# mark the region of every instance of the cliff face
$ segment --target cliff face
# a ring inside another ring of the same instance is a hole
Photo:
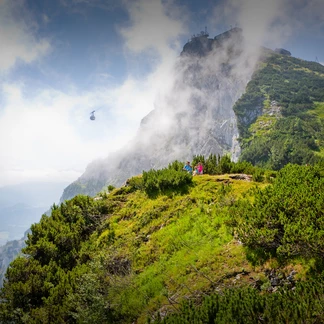
[[[91,163],[84,174],[80,178],[65,189],[61,201],[71,198],[78,193],[93,194],[101,190],[103,186],[107,184],[120,185],[129,177],[140,173],[151,168],[163,167],[175,159],[182,160],[191,159],[193,155],[202,154],[202,155],[231,153],[234,160],[238,158],[240,151],[237,140],[238,134],[236,118],[232,107],[242,94],[253,72],[255,60],[247,52],[244,48],[244,41],[241,29],[235,28],[230,31],[217,36],[213,39],[203,36],[195,37],[184,46],[183,50],[174,67],[174,80],[170,92],[164,94],[151,112],[142,121],[137,135],[127,147],[103,160]]]
[[[18,255],[21,251],[26,245],[25,242],[27,239],[27,234],[31,232],[28,229],[25,233],[23,238],[19,240],[15,240],[7,242],[5,245],[0,247],[0,289],[2,286],[6,271],[9,265]]]

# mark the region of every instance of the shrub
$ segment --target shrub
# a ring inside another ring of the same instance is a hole
[[[242,162],[232,163],[232,164],[230,172],[233,173],[240,173],[253,174],[254,170],[255,172],[255,168],[252,164],[252,163],[244,161],[240,161]]]
[[[262,182],[264,178],[263,175],[263,171],[261,169],[257,168],[256,168],[253,173],[252,176],[253,181],[258,182]]]
[[[115,188],[116,187],[112,185],[108,185],[107,189],[108,189],[109,192],[113,191]]]
[[[221,174],[230,173],[233,163],[228,155],[224,155],[220,158],[219,163],[219,169]]]
[[[247,200],[242,200],[237,203],[235,207],[231,210],[237,222],[237,232],[242,242],[252,248],[262,248],[282,256],[295,256],[300,255],[304,257],[314,257],[320,259],[324,257],[324,179],[321,175],[322,171],[319,166],[298,166],[289,164],[279,172],[272,185],[267,186],[264,190],[258,189],[255,190],[255,200],[253,204]]]
[[[168,169],[176,170],[177,171],[181,171],[183,168],[185,164],[186,163],[176,160],[174,161],[170,163],[169,162]]]
[[[306,282],[297,283],[295,291],[288,288],[280,288],[278,293],[274,294],[261,294],[256,289],[250,288],[242,288],[224,289],[221,294],[214,294],[210,296],[206,296],[199,305],[195,305],[192,301],[186,301],[181,304],[178,312],[168,315],[162,319],[159,315],[153,323],[160,324],[177,324],[206,323],[293,323],[322,323],[324,319],[323,311],[324,293],[323,278],[317,278]]]
[[[153,195],[159,192],[165,192],[168,190],[183,190],[187,189],[187,186],[192,183],[192,177],[189,173],[182,171],[177,171],[173,169],[164,168],[166,169],[156,170],[153,169],[147,172],[143,171],[143,185],[145,192],[149,195]]]
[[[143,190],[144,189],[143,178],[139,176],[135,176],[127,180],[127,184],[131,189],[131,191],[139,190]]]

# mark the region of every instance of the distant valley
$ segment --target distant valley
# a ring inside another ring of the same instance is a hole
[[[47,211],[54,202],[58,202],[62,189],[68,183],[25,183],[25,184],[1,187],[0,190],[0,247],[8,241],[21,239],[24,235],[24,232],[29,228],[31,224],[39,221],[43,213]]]

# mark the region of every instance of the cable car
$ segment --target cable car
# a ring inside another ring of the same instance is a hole
[[[90,120],[95,120],[95,115],[94,114],[95,110],[91,112],[90,115]]]

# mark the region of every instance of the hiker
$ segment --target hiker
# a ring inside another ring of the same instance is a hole
[[[197,173],[198,175],[202,175],[203,173],[203,166],[201,162],[198,162],[197,169]]]
[[[183,168],[183,170],[188,172],[188,173],[192,174],[192,166],[191,166],[189,161],[188,160],[186,164]]]

